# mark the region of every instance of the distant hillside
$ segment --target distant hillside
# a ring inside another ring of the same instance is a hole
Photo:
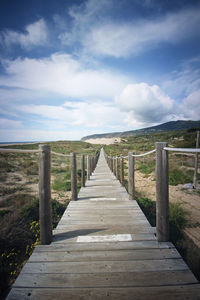
[[[154,132],[172,131],[175,130],[184,130],[192,128],[200,128],[200,121],[194,121],[188,120],[190,121],[177,120],[179,121],[172,121],[155,126],[150,127],[141,129],[128,131],[122,132],[107,133],[101,134],[96,134],[87,136],[82,138],[81,140],[83,141],[89,139],[104,138],[123,137],[130,136],[134,136],[142,134],[146,134]]]

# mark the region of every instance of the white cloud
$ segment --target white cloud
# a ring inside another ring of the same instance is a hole
[[[98,101],[99,102],[88,103],[90,102],[66,102],[61,106],[39,105],[27,105],[19,106],[17,109],[22,112],[27,114],[34,114],[42,116],[42,118],[56,120],[59,122],[58,126],[63,127],[63,123],[66,126],[84,126],[90,128],[96,128],[102,126],[108,125],[112,126],[118,124],[118,120],[123,118],[124,114],[115,106]],[[49,124],[49,121],[46,122]]]
[[[178,13],[169,15],[159,20],[143,20],[136,23],[128,24],[120,24],[113,22],[94,27],[84,38],[82,42],[85,48],[90,50],[90,52],[99,55],[120,57],[124,57],[146,51],[149,49],[154,47],[163,42],[176,43],[184,39],[186,39],[199,34],[196,30],[200,20],[200,10],[191,10],[189,11],[182,11]]]
[[[128,80],[125,76],[116,74],[113,73],[104,69],[100,69],[96,70],[85,67],[81,62],[72,58],[72,56],[65,54],[60,54],[56,53],[47,58],[41,59],[18,58],[18,59],[11,61],[4,61],[4,67],[7,74],[8,75],[0,77],[0,85],[7,87],[12,87],[43,92],[52,92],[70,97],[85,98],[89,97],[96,98],[112,98],[119,93],[120,90],[127,84]]]
[[[193,8],[183,10],[173,13],[169,13],[161,17],[152,19],[143,18],[135,19],[131,22],[127,21],[116,22],[111,16],[113,12],[112,11],[116,4],[114,1],[94,1],[88,0],[80,5],[72,7],[69,13],[72,18],[73,18],[72,29],[64,31],[59,37],[63,44],[70,45],[74,43],[78,43],[82,46],[85,53],[90,53],[91,55],[102,56],[126,57],[132,54],[136,55],[155,47],[160,43],[164,42],[176,44],[183,40],[188,39],[195,36],[199,36],[199,31],[197,30],[200,20],[200,13],[199,9]],[[143,4],[150,5],[152,1],[143,1]]]
[[[48,32],[46,24],[44,20],[42,19],[41,19],[25,27],[25,33],[18,32],[11,30],[6,29],[6,30],[0,32],[0,42],[4,45],[9,47],[9,46],[18,44],[24,48],[28,48],[40,45],[45,45],[47,41],[48,37]]]
[[[186,97],[183,102],[181,106],[182,111],[185,117],[185,118],[195,120],[200,120],[200,90],[197,90]]]
[[[173,112],[174,105],[174,101],[167,95],[156,85],[151,86],[146,83],[141,83],[137,84],[131,84],[127,85],[120,95],[116,99],[116,103],[122,111],[129,112],[126,118],[126,122],[130,124],[136,124],[141,125],[158,123],[163,121],[167,119],[172,116]]]
[[[200,71],[199,67],[200,63],[200,56],[198,56],[184,62],[179,68],[179,70],[175,70],[170,74],[168,76],[162,83],[162,88],[175,98],[182,99],[184,98],[195,91],[200,89]]]
[[[22,127],[22,125],[21,121],[16,120],[12,120],[4,118],[0,118],[0,126],[2,129],[7,128],[18,128]]]
[[[45,141],[66,140],[78,140],[82,137],[87,135],[89,131],[83,130],[62,130],[64,131],[56,130],[41,130],[43,129],[38,130],[28,129],[12,130],[7,129],[3,131],[0,131],[0,141],[8,142],[19,141],[24,141],[22,142],[29,141]],[[96,132],[91,132],[94,133]]]

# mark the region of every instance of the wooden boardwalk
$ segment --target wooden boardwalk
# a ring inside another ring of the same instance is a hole
[[[155,236],[154,231],[140,209],[136,201],[129,200],[128,194],[112,174],[101,151],[100,157],[95,171],[87,183],[85,188],[81,188],[78,201],[71,201],[68,207],[54,232],[53,242],[47,246],[37,246],[33,253],[15,282],[7,299],[43,299],[80,299],[84,300],[93,299],[118,299],[122,300],[129,299],[200,299],[200,285],[172,244],[164,242],[158,243]]]

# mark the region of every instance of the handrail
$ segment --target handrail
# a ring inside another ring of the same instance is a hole
[[[17,153],[39,153],[44,151],[42,150],[30,150],[26,149],[28,150],[24,149],[8,149],[0,148],[0,152],[4,152]]]
[[[51,155],[52,154],[59,156],[66,157],[70,157],[70,153],[69,155],[55,152],[53,151],[51,151]]]
[[[167,151],[182,152],[187,152],[196,153],[200,153],[200,149],[196,148],[175,148],[165,147],[162,149]]]
[[[133,157],[140,157],[145,156],[149,154],[151,154],[157,151],[155,150],[157,149],[154,149],[150,151],[142,154],[139,154],[135,155],[137,154],[132,154]]]

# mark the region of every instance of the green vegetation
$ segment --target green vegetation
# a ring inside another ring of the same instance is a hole
[[[35,199],[32,203],[25,206],[20,212],[19,216],[12,225],[12,228],[4,228],[4,231],[0,238],[0,283],[1,281],[0,290],[0,296],[9,287],[13,280],[16,276],[25,258],[27,259],[31,254],[34,248],[39,242],[39,200]],[[56,226],[66,207],[55,200],[52,200],[52,214],[53,226]]]
[[[182,238],[183,229],[188,225],[188,222],[186,218],[186,211],[185,211],[180,203],[170,203],[169,209],[169,213],[170,233],[170,239],[177,247],[179,244],[179,242]],[[156,202],[148,198],[138,198],[137,201],[147,218],[151,225],[154,227],[156,226]]]
[[[140,172],[145,174],[149,174],[153,172],[155,172],[155,160],[150,162],[147,164],[146,162],[145,164],[140,161],[138,165],[138,168]]]
[[[190,170],[185,170],[183,171],[179,169],[170,168],[169,173],[169,184],[175,186],[175,185],[189,183],[193,181],[193,178],[194,172]]]
[[[69,181],[63,181],[63,178],[57,177],[54,181],[53,186],[52,186],[55,191],[70,191],[71,189],[71,182]]]
[[[39,203],[37,198],[38,182],[38,154],[32,153],[25,154],[15,153],[6,153],[0,152],[0,219],[0,298],[6,295],[5,291],[16,277],[20,270],[21,266],[30,255],[35,246],[39,243]],[[67,191],[71,190],[70,175],[70,158],[57,156],[52,153],[51,158],[52,192],[53,199],[52,201],[53,227],[55,227],[67,205],[70,200]],[[93,155],[100,149],[100,145],[93,145],[83,142],[75,142],[61,141],[48,143],[51,147],[52,151],[68,155],[70,152],[83,153]],[[12,145],[12,148],[21,149],[38,149],[38,144]],[[77,167],[78,189],[80,189],[80,180],[81,172],[79,168],[80,164],[80,157],[77,157]],[[5,146],[5,148],[10,148],[10,146]]]
[[[10,210],[6,209],[2,209],[4,210],[0,210],[0,218],[4,216],[9,213],[10,213]]]

